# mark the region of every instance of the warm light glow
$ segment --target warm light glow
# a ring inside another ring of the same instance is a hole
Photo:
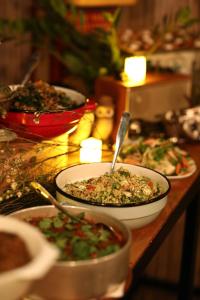
[[[142,56],[136,56],[134,57],[127,57],[125,60],[124,70],[125,76],[126,81],[127,81],[135,85],[141,84],[144,83],[146,76],[146,57]]]
[[[101,162],[102,154],[102,141],[98,139],[91,137],[87,139],[86,139],[81,142],[80,157],[80,162],[83,163]]]

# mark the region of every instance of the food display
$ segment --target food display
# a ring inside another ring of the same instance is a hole
[[[92,99],[86,98],[83,94],[75,90],[59,86],[53,86],[40,80],[35,82],[29,82],[23,85],[12,85],[9,87],[10,91],[5,98],[10,100],[3,102],[7,105],[4,110],[0,110],[0,124],[7,128],[11,129],[20,136],[33,139],[39,140],[53,138],[67,132],[71,132],[75,130],[84,113],[93,111],[96,107],[96,102]]]
[[[0,252],[0,273],[7,271],[13,270],[13,269],[21,267],[30,262],[31,258],[29,252],[25,243],[17,234],[6,232],[0,231],[0,245],[1,243]]]
[[[91,178],[86,180],[78,181],[65,185],[65,192],[75,197],[76,197],[94,202],[104,204],[113,204],[119,206],[125,204],[136,204],[140,203],[145,202],[154,198],[161,194],[162,190],[158,183],[154,183],[150,178],[144,176],[136,175],[131,173],[126,169],[122,167],[113,172],[107,172],[99,177]]]
[[[72,109],[77,108],[77,102],[75,101],[64,92],[60,90],[58,90],[53,86],[40,80],[35,82],[27,82],[24,86],[19,86],[13,91],[12,96],[12,100],[10,105],[9,110],[16,111],[28,111],[32,112],[37,111],[43,112],[50,111],[69,110]]]
[[[111,162],[80,164],[69,167],[59,172],[55,177],[56,191],[56,196],[57,200],[63,203],[65,202],[69,205],[84,207],[99,212],[103,212],[118,219],[131,228],[139,228],[149,223],[157,217],[166,204],[169,191],[170,191],[170,182],[165,176],[151,169],[126,163],[121,163],[117,162],[113,171],[111,174]]]
[[[58,250],[44,238],[40,231],[29,224],[13,217],[0,215],[0,289],[0,300],[15,300],[24,299],[24,296],[28,294],[33,283],[37,280],[41,280],[54,264],[58,256]]]
[[[85,300],[86,299],[102,299],[118,291],[121,286],[123,287],[128,275],[130,262],[130,256],[131,240],[132,236],[130,231],[123,223],[107,214],[102,213],[81,207],[69,206],[65,206],[69,214],[69,218],[61,213],[52,205],[46,205],[27,208],[12,213],[12,217],[32,223],[31,228],[35,230],[38,228],[46,242],[52,246],[56,245],[59,250],[60,255],[54,265],[43,278],[35,283],[33,289],[33,293],[43,299],[51,299],[60,300],[73,299]],[[1,299],[10,299],[8,298],[0,298]],[[48,254],[45,258],[48,259]]]
[[[129,142],[123,145],[121,151],[120,156],[120,160],[127,163],[137,164],[153,169],[162,173],[165,175],[170,176],[177,178],[191,175],[195,170],[195,163],[188,153],[175,144],[169,139],[149,138],[139,138],[133,142]]]
[[[111,231],[108,226],[107,226],[102,223],[95,223],[89,220],[84,217],[84,213],[79,214],[76,218],[70,218],[64,214],[60,213],[52,217],[37,217],[26,220],[31,224],[35,226],[40,229],[40,230],[48,240],[57,246],[60,251],[59,261],[76,261],[97,258],[113,253],[117,251],[124,245],[125,241],[120,233],[121,232],[116,231],[116,234]]]

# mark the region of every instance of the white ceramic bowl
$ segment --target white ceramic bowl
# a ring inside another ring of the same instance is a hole
[[[100,258],[78,261],[56,262],[48,274],[41,280],[36,283],[33,288],[33,293],[37,294],[45,299],[52,300],[75,300],[98,299],[117,290],[122,283],[126,280],[128,274],[129,264],[129,258],[131,243],[131,235],[130,231],[122,222],[103,213],[92,211],[86,208],[74,207],[68,206],[67,208],[70,213],[74,214],[85,213],[85,217],[101,223],[107,224],[120,231],[124,237],[125,243],[118,251]],[[18,218],[23,219],[34,217],[50,217],[55,216],[58,212],[56,208],[50,205],[48,206],[41,206],[32,208],[28,208],[14,213],[12,215]]]
[[[0,216],[0,232],[7,232],[15,234],[24,241],[28,251],[31,257],[31,261],[23,266],[12,270],[0,273],[0,299],[9,300],[14,300],[21,299],[22,296],[24,296],[30,287],[34,280],[38,279],[44,276],[51,267],[56,260],[58,255],[57,249],[50,244],[46,240],[41,233],[37,229],[26,223],[15,219],[11,217],[4,216]]]
[[[158,216],[161,211],[165,206],[167,201],[167,196],[169,192],[170,188],[170,183],[168,179],[163,175],[157,172],[147,168],[139,166],[129,164],[121,163],[117,163],[115,166],[116,169],[122,167],[126,168],[133,174],[149,177],[152,181],[159,183],[162,187],[163,193],[150,201],[141,203],[137,205],[127,204],[129,205],[119,206],[103,205],[75,197],[66,193],[64,188],[67,183],[71,183],[77,181],[79,181],[93,177],[98,177],[103,174],[110,171],[111,167],[111,163],[99,163],[85,164],[69,167],[57,174],[55,178],[56,190],[56,196],[59,201],[67,203],[70,205],[76,205],[85,207],[96,210],[96,211],[105,212],[119,219],[132,228],[137,228],[142,227],[147,224],[151,222]]]

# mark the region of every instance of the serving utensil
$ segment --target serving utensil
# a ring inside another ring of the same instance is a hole
[[[27,69],[23,78],[20,84],[21,85],[23,86],[24,85],[27,83],[32,73],[35,69],[37,66],[39,62],[39,55],[36,51],[31,57],[28,63]],[[4,103],[7,102],[12,101],[14,96],[15,96],[15,90],[12,90],[9,86],[5,86],[4,85],[0,86],[0,103]]]
[[[57,201],[41,184],[37,183],[39,182],[32,181],[30,184],[34,190],[44,197],[45,199],[49,200],[51,204],[52,204],[60,211],[66,215],[71,219],[80,222],[85,222],[82,220],[80,220],[80,218],[76,216],[71,214],[68,210]],[[118,239],[119,240],[121,240],[121,235],[110,225],[99,222],[94,224],[101,226],[110,230]]]
[[[37,182],[34,181],[29,184],[34,188],[34,190],[37,192],[41,195],[46,199],[60,211],[66,215],[70,218],[76,220],[76,221],[80,221],[81,220],[77,217],[68,212],[68,210],[64,207],[48,192],[42,185]]]
[[[130,117],[131,117],[129,112],[124,112],[122,115],[119,126],[116,138],[115,149],[115,150],[111,166],[111,174],[114,170],[115,164],[122,144],[124,140],[128,127],[128,126],[130,122]]]

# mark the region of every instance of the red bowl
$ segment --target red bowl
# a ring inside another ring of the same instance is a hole
[[[57,112],[45,112],[41,113],[35,112],[36,113],[28,112],[20,112],[8,111],[4,117],[0,117],[0,123],[4,125],[4,126],[13,130],[18,134],[25,137],[32,138],[43,139],[47,139],[55,137],[64,133],[69,132],[75,130],[78,123],[85,112],[95,110],[96,104],[94,100],[90,99],[86,99],[86,97],[80,93],[71,89],[64,88],[60,87],[54,87],[58,90],[65,92],[69,97],[74,99],[77,103],[77,107],[76,109]]]

